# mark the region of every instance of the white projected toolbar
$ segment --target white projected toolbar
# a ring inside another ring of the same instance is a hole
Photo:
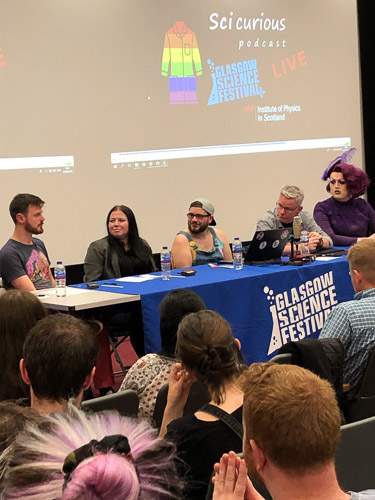
[[[41,157],[30,157],[8,158],[0,158],[0,170],[9,170],[32,169],[37,169],[42,170],[51,169],[54,171],[60,171],[69,172],[74,166],[74,156],[43,156]]]
[[[337,138],[324,138],[284,141],[257,143],[210,146],[183,148],[164,149],[126,152],[111,153],[111,162],[116,169],[119,164],[126,164],[130,167],[134,163],[159,163],[151,166],[167,166],[161,163],[171,159],[176,159],[219,156],[271,152],[301,150],[335,148],[347,148],[351,146],[351,137],[339,137]]]

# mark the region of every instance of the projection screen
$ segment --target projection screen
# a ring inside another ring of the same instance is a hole
[[[235,235],[246,241],[252,237],[257,219],[268,209],[274,207],[281,184],[298,184],[305,192],[304,207],[311,212],[316,202],[328,197],[320,177],[328,163],[348,147],[358,148],[353,163],[363,165],[356,0],[193,0],[189,2],[164,0],[2,0],[0,8],[0,173],[2,193],[0,201],[1,247],[11,235],[14,227],[8,212],[9,202],[16,193],[31,192],[45,200],[45,230],[42,236],[53,264],[61,259],[67,264],[82,263],[89,243],[106,234],[105,219],[111,206],[122,203],[134,209],[141,234],[157,253],[162,245],[170,245],[177,231],[186,227],[186,215],[191,200],[203,195],[215,204],[217,224],[231,240]]]

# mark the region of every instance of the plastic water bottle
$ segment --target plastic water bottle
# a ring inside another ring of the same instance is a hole
[[[164,280],[168,280],[170,279],[171,271],[171,256],[169,250],[167,246],[163,246],[161,252],[161,265],[162,279]]]
[[[58,261],[54,270],[56,286],[56,294],[58,297],[62,297],[66,296],[66,271],[62,261]]]
[[[300,254],[302,255],[306,255],[310,254],[309,243],[309,234],[308,232],[304,227],[301,232],[300,241]]]
[[[233,262],[233,266],[235,270],[239,270],[243,268],[243,253],[242,244],[239,238],[235,236],[232,246]]]

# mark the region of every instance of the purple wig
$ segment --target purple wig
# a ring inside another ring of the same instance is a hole
[[[342,173],[350,194],[353,198],[357,198],[365,193],[369,184],[371,182],[367,174],[360,169],[348,163],[356,150],[355,148],[351,148],[338,157],[330,163],[324,172],[322,178],[324,181],[330,178],[332,172],[338,172]],[[330,184],[327,184],[326,188],[327,192],[330,192]]]
[[[136,500],[146,498],[158,500],[169,500],[182,498],[182,488],[175,466],[173,445],[157,437],[156,432],[145,422],[124,417],[112,412],[86,414],[78,410],[71,409],[71,415],[57,414],[45,417],[45,426],[30,424],[18,436],[14,443],[1,458],[0,469],[3,499],[46,500],[54,499],[69,500]],[[127,437],[131,451],[131,459],[112,452],[96,455],[82,461],[73,472],[70,480],[62,492],[64,480],[62,468],[66,455],[88,443],[93,439],[99,440],[114,434],[119,434]]]

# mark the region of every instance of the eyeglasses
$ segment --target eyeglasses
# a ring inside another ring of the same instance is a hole
[[[198,214],[190,213],[190,211],[187,215],[188,220],[192,220],[195,217],[198,221],[202,221],[204,218],[209,217],[210,217],[210,215],[202,214]]]
[[[341,179],[335,180],[337,179],[332,179],[328,182],[332,185],[338,184],[337,183],[341,185],[345,185],[346,183],[345,179]]]
[[[276,206],[277,208],[281,210],[282,208],[285,212],[290,213],[294,211],[300,207],[298,206],[294,207],[296,208],[291,208],[283,206],[283,205],[278,202],[277,201]]]

